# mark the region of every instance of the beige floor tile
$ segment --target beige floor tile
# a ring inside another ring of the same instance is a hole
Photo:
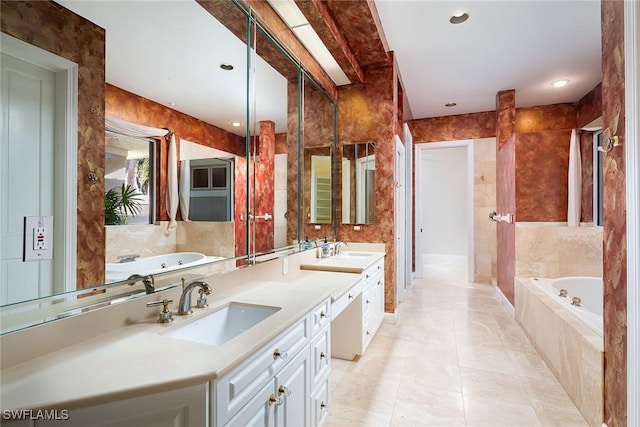
[[[347,406],[365,411],[373,412],[382,414],[391,415],[394,407],[400,380],[391,380],[378,377],[377,372],[373,371],[367,374],[361,373],[353,373],[349,372],[343,376],[339,384],[334,390],[332,397],[332,401]]]
[[[460,372],[463,394],[465,401],[467,397],[474,397],[492,399],[502,402],[523,405],[531,405],[531,400],[520,378],[512,374],[507,374],[492,372],[487,370],[475,369],[460,367]]]
[[[465,426],[464,407],[461,393],[449,392],[426,387],[417,382],[401,383],[398,393],[395,408],[393,412],[392,425],[414,425]]]
[[[575,407],[573,408],[560,409],[550,406],[538,404],[533,406],[541,422],[544,427],[588,427],[588,423],[586,421]]]
[[[467,427],[541,427],[541,424],[533,407],[529,405],[520,405],[497,400],[465,396],[464,399],[466,423]]]
[[[363,357],[356,362],[333,359],[331,379],[332,399],[330,414],[324,427],[361,426],[456,426],[527,427],[532,426],[585,427],[585,421],[511,315],[507,312],[491,286],[469,283],[459,276],[446,276],[454,264],[435,267],[408,289],[406,302],[400,305],[397,324],[383,324]]]
[[[492,348],[480,347],[472,345],[458,345],[458,354],[459,366],[469,368],[484,370],[500,373],[514,375],[516,374],[516,369],[508,352],[501,348]]]
[[[348,420],[358,424],[355,425],[364,425],[374,427],[380,426],[381,427],[390,425],[391,421],[391,413],[388,414],[365,410],[352,406],[339,403],[332,403],[325,427],[329,425],[334,419],[343,420]],[[335,396],[333,401],[336,402]]]

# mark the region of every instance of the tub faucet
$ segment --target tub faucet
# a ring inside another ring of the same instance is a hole
[[[130,276],[129,276],[127,280],[135,280],[128,285],[133,286],[137,281],[141,280],[145,288],[145,290],[146,294],[150,294],[154,293],[154,280],[152,276],[151,275],[143,276],[138,274],[134,274]]]
[[[207,295],[211,295],[212,289],[206,282],[202,281],[194,281],[185,287],[182,293],[179,303],[178,315],[187,315],[192,313],[191,306],[191,294],[194,288],[198,287],[202,288],[201,289],[200,293]],[[202,295],[200,299],[203,298]],[[199,305],[201,304],[199,300]]]
[[[120,263],[124,263],[133,262],[137,260],[135,259],[140,257],[140,255],[138,254],[125,254],[127,255],[122,255],[117,257]]]

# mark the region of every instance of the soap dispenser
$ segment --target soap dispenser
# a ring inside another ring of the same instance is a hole
[[[328,243],[327,239],[325,236],[323,244],[321,246],[321,256],[322,258],[326,258],[330,257],[330,247]]]
[[[305,239],[304,245],[304,249],[307,250],[312,248],[312,245],[310,241],[309,240],[308,236],[306,236]]]

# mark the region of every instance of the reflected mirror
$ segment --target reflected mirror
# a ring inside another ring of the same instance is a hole
[[[352,144],[344,144],[341,162],[342,181],[341,183],[342,223],[365,224],[375,223],[375,143],[371,142]]]

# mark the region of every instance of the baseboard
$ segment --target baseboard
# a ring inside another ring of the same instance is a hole
[[[515,308],[502,292],[500,288],[496,285],[495,287],[496,293],[500,299],[508,313],[513,317],[515,317]]]
[[[383,323],[392,324],[396,325],[399,319],[399,313],[397,309],[394,313],[389,313],[385,312],[384,315],[383,319]]]

